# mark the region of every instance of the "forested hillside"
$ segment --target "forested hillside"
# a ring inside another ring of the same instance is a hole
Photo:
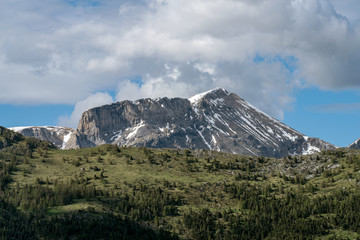
[[[5,239],[360,239],[360,172],[360,151],[340,149],[307,156],[291,156],[280,159],[234,155],[204,150],[180,150],[139,148],[108,145],[76,150],[57,150],[51,144],[29,138],[22,137],[7,141],[0,153],[0,238]]]
[[[18,141],[24,140],[24,137],[20,134],[14,132],[10,130],[0,126],[0,149],[10,146],[15,143],[20,142]]]

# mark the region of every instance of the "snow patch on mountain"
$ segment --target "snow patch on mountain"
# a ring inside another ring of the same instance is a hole
[[[25,129],[32,128],[35,126],[22,126],[18,127],[13,127],[7,128],[15,132],[20,132]]]
[[[195,95],[192,97],[187,100],[189,100],[191,104],[196,104],[206,96],[217,91],[222,91],[228,94],[229,96],[229,94],[225,89],[221,88],[216,88],[211,90]],[[217,99],[212,100],[215,101],[217,101],[215,100]],[[220,100],[216,100],[219,101],[222,101]]]
[[[134,127],[133,128],[129,128],[126,130],[131,130],[131,132],[127,135],[126,139],[128,140],[134,137],[140,128],[144,127],[145,125],[143,120],[141,120],[141,122]]]
[[[302,155],[307,155],[317,153],[321,151],[320,148],[319,148],[315,146],[313,146],[308,143],[307,145],[307,149],[305,150],[303,149]]]
[[[63,141],[61,148],[61,149],[65,149],[66,145],[70,138],[73,132],[70,132],[64,136]]]
[[[120,131],[116,131],[112,134],[114,135],[109,139],[112,141],[117,141],[122,135],[122,130],[118,130]]]
[[[206,140],[202,133],[203,129],[202,131],[199,131],[195,126],[195,129],[198,133],[206,145],[207,145],[208,149],[213,150],[213,148],[211,146]],[[201,126],[202,128],[204,127],[202,126]]]

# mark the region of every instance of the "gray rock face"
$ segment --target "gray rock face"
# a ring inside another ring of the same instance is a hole
[[[64,148],[71,148],[90,147],[106,143],[131,146],[142,146],[158,148],[192,148],[209,149],[226,152],[250,155],[260,155],[272,157],[282,157],[291,154],[308,154],[328,149],[334,149],[334,146],[322,140],[305,136],[275,119],[258,110],[236,95],[223,89],[216,89],[197,95],[189,99],[174,98],[142,99],[135,101],[124,101],[91,109],[83,113],[76,132],[72,135]]]
[[[74,133],[76,131],[75,130],[71,128],[59,127],[47,126],[45,126],[41,127],[20,127],[8,128],[25,136],[37,138],[37,139],[49,141],[59,148],[64,149],[67,142],[70,138],[70,135]]]
[[[348,146],[348,148],[353,149],[360,149],[360,138],[355,141],[355,142]]]

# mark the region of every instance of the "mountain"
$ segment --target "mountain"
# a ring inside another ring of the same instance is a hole
[[[47,126],[44,126],[40,127],[18,127],[8,128],[13,131],[21,134],[28,137],[33,137],[41,140],[45,140],[50,142],[52,143],[57,147],[61,149],[64,149],[68,140],[70,139],[70,135],[75,132],[75,130],[71,128],[61,127]]]
[[[141,99],[134,101],[124,101],[93,108],[83,113],[77,129],[71,136],[65,147],[66,149],[75,148],[90,147],[107,143],[112,144],[132,146],[143,146],[155,148],[177,148],[208,149],[225,152],[249,155],[259,155],[273,157],[283,157],[289,155],[295,155],[308,154],[328,149],[334,149],[335,146],[319,139],[307,137],[257,109],[235,94],[220,88],[196,95],[190,99],[174,98]]]
[[[353,149],[360,149],[360,138],[358,139],[353,143],[348,146],[348,148]]]

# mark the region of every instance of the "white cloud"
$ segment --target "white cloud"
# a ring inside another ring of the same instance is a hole
[[[315,85],[325,89],[359,88],[360,69],[357,65],[360,60],[360,26],[357,21],[360,8],[358,4],[350,7],[343,2],[351,0],[332,0],[336,9],[330,0],[236,0],[180,0],[106,1],[97,6],[69,5],[64,1],[56,0],[48,4],[33,0],[4,1],[0,10],[0,28],[2,32],[0,39],[0,103],[35,104],[51,103],[74,104],[97,91],[118,90],[117,99],[166,96],[188,97],[196,93],[215,87],[224,87],[236,93],[264,111],[281,118],[284,109],[291,107],[293,90],[304,86]],[[128,80],[139,75],[144,82],[141,86]],[[289,69],[285,59],[296,59],[295,64]],[[256,56],[264,57],[263,61],[253,62]]]
[[[252,103],[256,103],[261,109],[265,109],[271,114],[280,118],[283,118],[283,110],[289,107],[289,104],[295,100],[288,94],[294,87],[300,87],[296,81],[289,82],[290,73],[284,70],[284,66],[278,62],[269,63],[265,62],[256,63],[252,62],[247,63],[243,63],[239,66],[237,63],[229,64],[220,68],[212,65],[202,65],[195,62],[188,62],[174,67],[181,77],[173,78],[168,72],[172,72],[172,68],[170,64],[165,65],[158,75],[148,76],[145,77],[141,86],[137,83],[129,81],[122,83],[118,86],[118,93],[116,97],[117,102],[126,99],[132,100],[148,97],[153,98],[164,96],[173,97],[190,97],[200,92],[218,87],[222,87],[236,93],[243,98]],[[271,101],[262,101],[265,99],[271,99]]]
[[[117,58],[117,57],[112,56],[108,56],[102,59],[90,59],[86,68],[87,70],[92,71],[104,72],[120,70],[123,68],[127,67],[127,63],[120,62]]]
[[[59,125],[69,127],[76,128],[83,112],[94,107],[112,103],[114,99],[107,93],[103,93],[99,92],[94,94],[93,94],[88,97],[85,99],[80,101],[75,104],[74,110],[70,116],[61,116],[59,120]]]

